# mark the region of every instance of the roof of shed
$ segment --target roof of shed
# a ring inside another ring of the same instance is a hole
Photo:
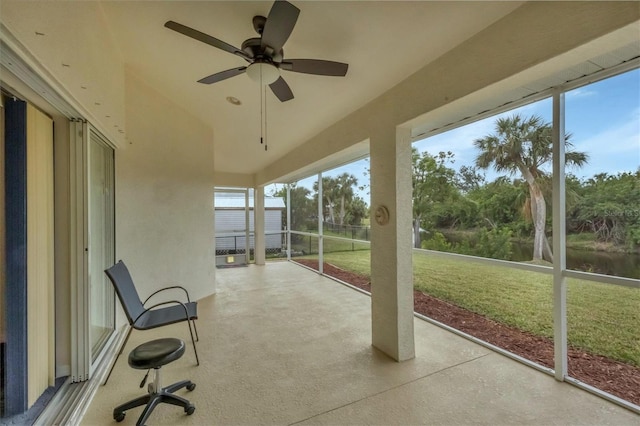
[[[214,207],[217,209],[245,209],[245,199],[244,194],[222,194],[216,193],[214,200]],[[264,197],[264,205],[265,209],[283,209],[286,207],[284,201],[281,197]],[[249,197],[249,208],[253,210],[254,201],[253,197]]]

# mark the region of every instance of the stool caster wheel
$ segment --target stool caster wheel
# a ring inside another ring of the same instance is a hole
[[[184,408],[184,410],[187,415],[191,415],[193,414],[195,410],[195,406],[192,404],[190,404],[190,405]]]
[[[124,413],[126,412],[120,412],[118,413],[114,413],[113,417],[116,422],[122,422],[124,419],[126,414]]]
[[[196,384],[194,383],[192,383],[188,385],[187,384],[186,388],[188,391],[192,391],[196,388]]]

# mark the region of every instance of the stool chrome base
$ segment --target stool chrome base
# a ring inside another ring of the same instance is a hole
[[[139,406],[146,405],[135,426],[143,426],[157,405],[161,403],[166,403],[183,407],[186,414],[189,415],[193,414],[195,410],[195,406],[185,399],[172,393],[178,390],[184,388],[190,391],[195,390],[196,384],[189,380],[182,380],[159,390],[156,388],[160,386],[159,368],[155,370],[155,381],[149,384],[149,393],[148,393],[130,401],[120,405],[113,410],[113,417],[115,421],[120,422],[124,420],[126,411]]]

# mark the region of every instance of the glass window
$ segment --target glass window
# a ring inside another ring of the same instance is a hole
[[[528,271],[497,265],[488,265],[470,261],[460,257],[443,258],[424,251],[415,250],[413,257],[414,285],[416,290],[414,302],[416,312],[464,332],[541,365],[552,368],[554,360],[552,305],[552,275]]]
[[[413,160],[413,209],[414,247],[512,261],[552,261],[550,241],[551,223],[551,192],[552,150],[551,99],[545,99],[443,133],[414,143]]]
[[[290,209],[290,217],[291,221],[290,228],[292,231],[313,232],[317,232],[318,228],[317,211],[317,203],[316,205],[313,198],[314,190],[314,185],[317,185],[317,174],[290,184],[289,187],[291,208]],[[286,189],[283,194],[286,201]]]
[[[568,269],[632,278],[640,278],[640,95],[640,69],[632,71],[575,89],[566,93],[566,127],[572,136],[574,151],[585,155],[581,167],[566,168],[567,264]]]
[[[345,238],[370,241],[369,206],[370,202],[369,189],[369,162],[367,158],[324,172],[322,176],[323,235],[328,236],[337,236]],[[316,199],[317,197],[317,184],[316,186]]]
[[[640,289],[569,278],[567,282],[567,321],[568,367],[571,376],[585,383],[640,405],[640,395],[636,392],[626,390],[637,389],[637,384],[640,380],[640,337],[638,329],[640,322]]]
[[[311,235],[291,234],[291,258],[296,260],[295,261],[315,270],[319,270],[319,237]]]
[[[264,187],[265,225],[265,244],[266,258],[281,258],[286,257],[286,232],[284,231],[286,224],[286,186],[279,184],[272,184]],[[281,194],[284,189],[284,198]]]
[[[89,241],[89,286],[90,298],[89,315],[90,327],[89,331],[92,359],[96,359],[114,329],[114,309],[115,297],[113,287],[103,271],[114,264],[114,150],[108,146],[92,131],[89,142],[88,177],[88,219]]]

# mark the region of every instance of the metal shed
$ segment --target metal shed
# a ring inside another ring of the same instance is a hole
[[[246,263],[245,253],[247,246],[247,221],[249,234],[249,250],[253,251],[255,247],[254,236],[254,210],[252,189],[245,196],[245,191],[232,191],[216,190],[214,199],[215,217],[215,242],[217,265]],[[279,197],[265,197],[264,201],[265,211],[265,248],[268,253],[280,253],[283,247],[283,219],[286,207],[283,199]]]

